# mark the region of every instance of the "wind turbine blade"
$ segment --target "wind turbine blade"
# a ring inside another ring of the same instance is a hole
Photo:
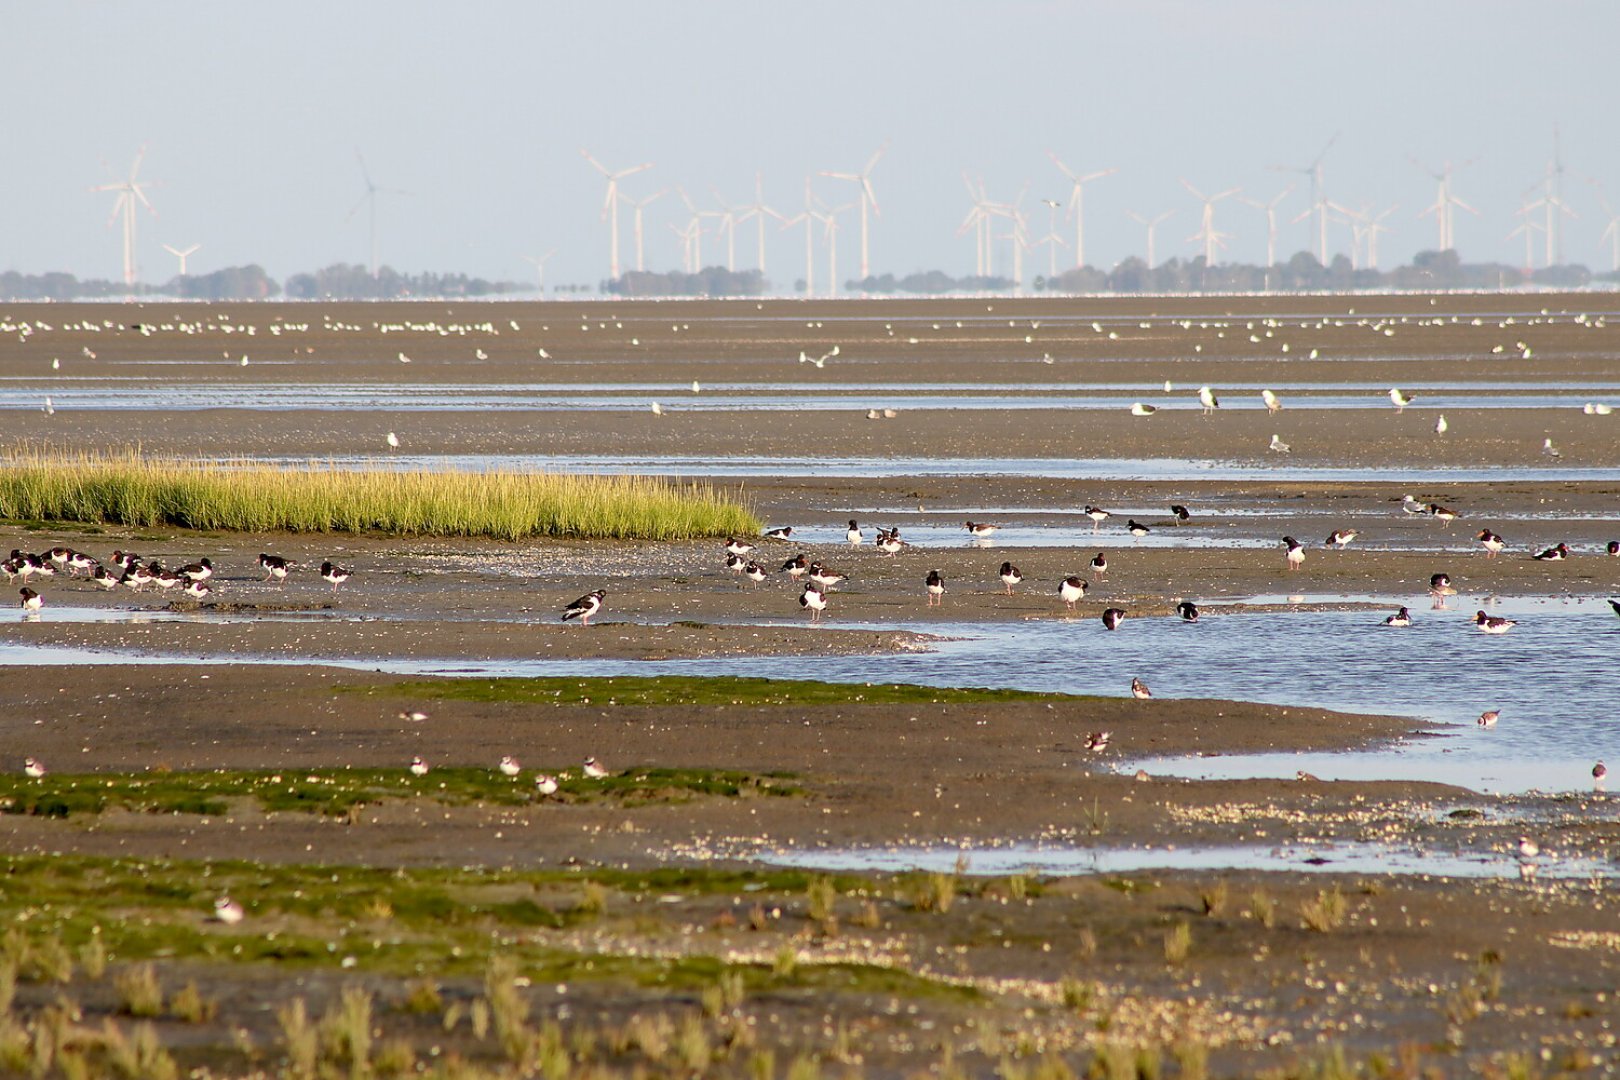
[[[874,215],[881,216],[881,213],[875,193],[870,182],[869,178],[864,175],[860,178],[862,188],[866,195],[870,206]]]
[[[115,201],[113,209],[107,221],[107,226],[111,227],[118,217],[123,211],[125,202],[129,197],[128,191],[123,191]]]
[[[612,175],[615,180],[624,178],[631,175],[644,171],[653,167],[652,163],[648,162],[624,170]]]
[[[1073,181],[1079,182],[1077,175],[1061,160],[1057,156],[1053,151],[1048,150],[1048,155],[1059,170],[1067,177]]]
[[[1210,201],[1185,178],[1179,178],[1182,185],[1198,199],[1205,202]]]
[[[1342,130],[1333,135],[1317,156],[1313,161],[1306,171],[1313,171],[1322,160],[1337,141],[1342,133]]]
[[[1234,195],[1243,190],[1240,186],[1233,188],[1229,188],[1217,195],[1210,196],[1209,202],[1219,202],[1224,199]]]
[[[837,179],[859,182],[861,178],[859,174],[843,172],[822,171],[819,175]]]
[[[1479,211],[1462,200],[1452,197],[1450,201],[1452,205],[1459,207],[1477,216],[1481,216]]]
[[[375,186],[370,176],[362,155],[358,147],[356,147],[355,151],[358,164],[362,174],[364,182],[368,192],[375,190]]]
[[[886,140],[866,163],[865,167],[862,171],[863,176],[871,172],[879,160],[886,152],[890,144],[890,140]]]
[[[586,150],[581,147],[580,152],[584,159],[605,176],[612,177],[612,173],[598,161]]]
[[[1106,177],[1114,174],[1119,171],[1117,167],[1112,167],[1107,169],[1093,172],[1078,178],[1076,182],[1082,184]]]
[[[129,178],[129,183],[133,186],[147,150],[147,146],[143,144],[138,150],[130,171]]]
[[[368,190],[353,207],[343,219],[346,222],[352,219],[367,202],[374,197],[374,193]]]
[[[131,183],[129,190],[141,204],[145,206],[154,217],[157,213],[155,209],[147,198],[141,186]]]

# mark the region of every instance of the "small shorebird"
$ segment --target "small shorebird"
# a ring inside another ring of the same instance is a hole
[[[48,771],[45,766],[40,760],[30,756],[25,758],[24,767],[24,772],[26,776],[32,779],[44,778]]]
[[[1105,553],[1100,552],[1090,561],[1089,565],[1093,574],[1100,579],[1105,577],[1108,564]]]
[[[926,579],[925,585],[928,598],[928,606],[942,606],[945,583],[943,577],[937,569],[930,571]]]
[[[879,530],[875,545],[878,550],[891,557],[903,549],[905,543],[900,536],[900,531],[897,527],[890,530]]]
[[[1111,731],[1088,733],[1086,748],[1093,753],[1103,753],[1107,748],[1111,739]]]
[[[1100,524],[1111,516],[1111,513],[1099,507],[1087,504],[1082,512],[1094,522],[1094,533],[1098,532],[1100,528]]]
[[[587,625],[590,618],[598,613],[603,606],[605,599],[605,590],[599,589],[585,595],[576,600],[563,611],[561,620],[565,622],[577,617],[581,622],[582,626]]]
[[[1141,402],[1135,402],[1131,407],[1130,411],[1133,416],[1140,417],[1147,417],[1152,415],[1158,411],[1157,407],[1145,404]]]
[[[750,560],[744,567],[742,571],[743,577],[750,582],[757,584],[763,581],[766,576],[766,570],[758,563]]]
[[[591,779],[605,779],[609,774],[608,770],[593,757],[589,757],[583,763],[582,770],[585,777]]]
[[[258,563],[266,575],[265,580],[275,579],[283,585],[292,565],[286,558],[262,553],[258,557]]]
[[[1516,625],[1516,621],[1508,618],[1487,615],[1482,609],[1476,612],[1475,623],[1482,632],[1490,634],[1504,634]]]
[[[1078,601],[1083,598],[1089,586],[1087,581],[1077,576],[1069,576],[1060,584],[1059,593],[1060,599],[1064,602],[1069,610],[1073,612]],[[1620,605],[1617,605],[1617,614],[1620,614]]]
[[[809,581],[824,590],[830,589],[834,586],[846,580],[847,575],[825,568],[818,562],[812,562],[807,574]]]
[[[1442,436],[1449,430],[1449,425],[1443,413],[1438,416],[1434,429],[1437,436]]]
[[[1505,547],[1505,542],[1501,536],[1488,529],[1483,529],[1474,537],[1484,548],[1487,558],[1495,558]]]
[[[1403,606],[1394,614],[1387,617],[1384,621],[1384,625],[1392,627],[1403,628],[1412,626],[1412,621],[1409,609]]]
[[[1427,506],[1427,513],[1443,523],[1447,528],[1458,516],[1456,512],[1440,504],[1432,503]]]
[[[1388,395],[1397,412],[1403,411],[1405,407],[1411,404],[1413,397],[1405,394],[1397,388],[1391,388]]]
[[[547,774],[538,774],[535,779],[535,792],[542,797],[548,797],[555,794],[559,789],[559,784],[554,776]]]
[[[1180,524],[1190,519],[1190,512],[1186,506],[1179,504],[1171,504],[1169,508],[1176,524]]]
[[[235,925],[241,923],[245,918],[245,910],[241,904],[228,896],[221,896],[215,900],[213,916],[214,920],[226,925]]]
[[[43,598],[34,590],[24,586],[18,591],[21,598],[20,607],[26,612],[39,612],[43,605]]]
[[[1520,836],[1518,841],[1517,850],[1518,855],[1521,859],[1528,860],[1533,859],[1540,855],[1541,851],[1539,844],[1527,836]]]
[[[785,526],[766,530],[763,534],[764,539],[772,541],[777,541],[784,542],[791,539],[793,532],[793,526]]]
[[[1591,770],[1591,774],[1595,785],[1602,786],[1608,774],[1608,770],[1602,761],[1598,761]]]
[[[1500,711],[1494,709],[1483,712],[1477,719],[1476,724],[1483,728],[1493,728],[1498,722],[1500,718]]]
[[[1445,609],[1447,597],[1457,595],[1457,591],[1452,584],[1448,574],[1441,572],[1431,576],[1429,592],[1434,601],[1433,605],[1434,609]]]
[[[1289,570],[1296,570],[1301,567],[1305,556],[1305,548],[1294,538],[1290,536],[1284,536],[1282,542],[1286,547],[1286,558]]]
[[[210,559],[205,557],[194,563],[183,566],[176,572],[181,576],[193,581],[204,581],[212,577],[214,572]]]
[[[1207,416],[1213,413],[1216,409],[1220,408],[1220,404],[1216,396],[1208,385],[1203,385],[1198,392],[1198,399],[1202,407],[1203,415]]]
[[[1282,441],[1279,435],[1274,433],[1272,437],[1268,448],[1272,451],[1286,454],[1291,453],[1291,449],[1290,445]]]
[[[320,568],[320,575],[323,580],[331,584],[335,595],[338,591],[339,587],[353,575],[351,571],[329,561],[324,561]]]
[[[1148,535],[1150,531],[1149,527],[1132,519],[1128,519],[1127,528],[1133,537],[1138,538]]]
[[[132,552],[125,552],[121,550],[115,550],[112,554],[110,561],[127,572],[133,570],[140,561],[140,556]]]
[[[413,776],[420,777],[425,776],[431,769],[423,757],[417,755],[412,758],[409,764],[408,769]]]
[[[1334,547],[1341,550],[1354,541],[1358,534],[1356,530],[1334,530],[1327,538],[1324,543],[1324,547]]]
[[[796,581],[808,572],[811,563],[806,554],[801,553],[784,562],[777,572],[785,572],[789,574],[790,578]]]
[[[193,580],[184,587],[183,592],[193,599],[200,600],[204,599],[212,593],[212,587],[205,582]]]
[[[422,722],[428,720],[430,715],[425,712],[417,710],[410,710],[406,711],[402,711],[397,714],[398,719],[411,722]]]
[[[120,577],[115,575],[104,567],[97,565],[90,573],[89,580],[109,590],[115,588],[120,582]]]
[[[1148,686],[1139,678],[1133,677],[1130,687],[1133,697],[1137,699],[1148,699],[1152,698],[1152,693]]]
[[[1260,395],[1269,413],[1274,414],[1282,410],[1282,405],[1280,399],[1269,389],[1263,389]]]
[[[755,545],[746,542],[735,538],[729,538],[725,547],[725,551],[729,554],[740,556],[748,554],[755,550]]]
[[[852,547],[859,546],[863,541],[863,535],[856,519],[850,519],[846,533],[846,538]]]
[[[1554,458],[1558,458],[1562,455],[1554,446],[1550,437],[1546,437],[1543,442],[1542,453],[1547,456]]]
[[[1127,616],[1123,609],[1110,607],[1103,612],[1101,618],[1105,628],[1109,631],[1116,631]]]
[[[1570,551],[1565,543],[1561,542],[1554,547],[1546,549],[1534,555],[1533,559],[1540,561],[1561,561],[1569,557]]]
[[[1175,610],[1183,622],[1194,623],[1198,622],[1200,613],[1195,603],[1189,600],[1183,600],[1177,604]]]
[[[386,433],[385,441],[391,450],[395,450],[399,449],[401,444],[399,439],[395,432],[391,431]]]
[[[727,554],[724,565],[726,569],[734,574],[741,575],[748,563],[741,555],[733,554]]]
[[[999,576],[1005,587],[1006,595],[1013,595],[1013,587],[1023,582],[1023,576],[1020,570],[1009,561],[1005,561],[1000,567]]]
[[[987,538],[994,534],[1000,527],[999,525],[982,522],[977,523],[970,520],[965,522],[965,527],[968,533],[975,538]]]
[[[799,602],[803,608],[810,610],[812,614],[812,623],[818,622],[821,613],[827,606],[826,594],[822,589],[811,581],[805,587],[799,598]]]
[[[501,774],[508,777],[515,777],[519,775],[521,771],[520,765],[517,759],[511,755],[504,755],[500,760],[498,764],[498,768]]]

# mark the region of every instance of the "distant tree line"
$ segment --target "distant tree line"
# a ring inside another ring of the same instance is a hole
[[[533,287],[515,282],[491,281],[462,274],[403,274],[384,266],[374,278],[363,265],[336,264],[311,273],[294,274],[281,285],[257,265],[226,268],[206,274],[177,276],[162,284],[137,283],[132,288],[121,282],[102,279],[80,279],[65,273],[26,275],[14,271],[0,272],[0,299],[58,301],[132,296],[208,300],[258,300],[285,296],[292,299],[394,299],[414,297],[477,297],[528,291]]]
[[[642,271],[628,271],[618,278],[604,281],[601,287],[603,293],[627,297],[672,296],[703,297],[738,296],[762,296],[769,285],[760,270],[731,271],[719,266],[711,266],[694,273],[675,271],[661,273]]]
[[[879,294],[892,294],[897,292],[927,295],[940,295],[956,291],[979,292],[1007,291],[1014,287],[1012,278],[989,276],[968,276],[955,279],[939,270],[915,272],[898,279],[891,273],[845,282],[848,290]]]

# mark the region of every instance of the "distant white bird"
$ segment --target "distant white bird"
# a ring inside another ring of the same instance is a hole
[[[1274,414],[1282,409],[1282,405],[1279,398],[1269,389],[1262,389],[1261,396],[1269,412]]]
[[[652,402],[650,408],[651,413],[656,416],[661,416],[663,412],[661,405],[656,402]]]
[[[1270,450],[1281,453],[1291,453],[1291,447],[1286,443],[1281,440],[1279,435],[1273,433],[1269,447]]]
[[[882,414],[880,410],[876,409],[869,409],[866,414],[866,418],[870,420],[878,420],[882,419]]]
[[[403,711],[397,714],[398,719],[414,722],[419,722],[426,721],[429,717],[427,713],[420,711],[415,710],[411,711]]]
[[[245,367],[249,365],[249,358],[245,355],[243,355],[240,360],[240,366]]]
[[[1439,415],[1435,425],[1435,431],[1436,435],[1444,435],[1449,429],[1449,425],[1443,413]]]
[[[59,358],[53,358],[52,363],[52,370],[60,370],[60,363]]]
[[[214,903],[214,920],[227,925],[234,925],[242,922],[245,918],[245,912],[241,904],[228,896],[220,896]]]
[[[47,770],[44,764],[39,760],[33,757],[26,757],[24,765],[24,771],[26,776],[32,779],[37,779],[42,778],[47,774]]]
[[[431,770],[426,761],[420,756],[414,756],[408,767],[412,775],[419,777],[424,776]]]
[[[398,361],[407,364],[412,362],[410,357],[402,351],[398,352]]]
[[[1413,397],[1405,394],[1397,388],[1390,388],[1388,395],[1397,412],[1403,411],[1406,406],[1412,403]]]
[[[1198,390],[1198,403],[1204,407],[1204,416],[1208,415],[1221,407],[1221,399],[1215,396],[1215,392],[1207,386],[1201,386]]]
[[[586,777],[592,779],[599,779],[606,778],[609,774],[608,770],[604,767],[593,757],[588,757],[583,764],[583,772]]]
[[[1550,437],[1544,439],[1542,451],[1545,455],[1555,458],[1561,457],[1560,452],[1555,448]]]
[[[488,359],[488,355],[482,348],[475,350],[475,357],[480,361]]]
[[[549,352],[544,348],[542,347],[537,349],[537,354],[540,358],[547,359],[551,358]]]
[[[510,755],[505,755],[499,761],[498,768],[502,775],[510,777],[515,777],[521,772],[521,768],[517,759]]]
[[[691,384],[691,392],[695,394],[701,392],[701,387],[698,380],[694,380]]]
[[[1171,380],[1166,380],[1163,385],[1163,392],[1167,394],[1173,392],[1173,384]]]
[[[1158,411],[1157,407],[1152,406],[1139,402],[1135,402],[1131,407],[1131,415],[1139,417],[1146,417],[1152,415]]]
[[[392,449],[396,449],[400,448],[400,441],[395,432],[389,431],[386,436],[387,445]]]
[[[548,774],[540,774],[535,777],[535,790],[538,795],[548,797],[556,793],[559,789],[559,784],[555,777]]]
[[[54,415],[55,409],[51,397],[47,395],[43,408],[43,412],[47,415]]]

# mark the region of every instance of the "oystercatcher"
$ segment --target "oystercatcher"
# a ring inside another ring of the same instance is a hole
[[[819,622],[820,613],[828,606],[825,591],[813,582],[808,582],[799,598],[800,606],[812,612],[812,623]]]
[[[735,538],[730,538],[727,543],[725,549],[729,554],[741,556],[749,553],[755,550],[755,545],[744,542]]]
[[[1020,570],[1009,561],[1005,561],[1000,567],[999,576],[1005,587],[1006,595],[1012,595],[1014,586],[1020,584],[1023,580],[1023,576]]]
[[[863,541],[863,535],[856,519],[850,519],[846,533],[846,538],[852,547],[859,546]]]
[[[1327,537],[1323,547],[1334,547],[1342,549],[1349,545],[1358,535],[1357,530],[1335,530]]]
[[[338,592],[339,587],[353,575],[351,571],[329,561],[323,561],[320,570],[321,579],[332,585],[334,594]]]
[[[1126,612],[1122,608],[1106,608],[1102,614],[1101,619],[1106,629],[1110,631],[1116,631],[1126,616]]]
[[[1149,534],[1151,530],[1147,526],[1132,519],[1128,519],[1127,528],[1131,535],[1136,538],[1140,538]]]
[[[727,554],[725,561],[725,568],[733,574],[742,575],[748,563],[741,555],[735,554]]]
[[[1620,540],[1610,540],[1606,546],[1606,551],[1609,556],[1614,557],[1620,557]]]
[[[964,523],[966,530],[975,538],[987,538],[994,534],[1000,527],[999,525],[981,522],[976,523],[970,520]]]
[[[1089,586],[1087,581],[1077,576],[1069,576],[1060,584],[1059,593],[1060,598],[1072,613],[1078,601],[1083,598]],[[1616,604],[1616,612],[1620,615],[1620,604]]]
[[[1305,557],[1305,548],[1294,538],[1290,536],[1285,536],[1282,541],[1286,547],[1286,558],[1289,570],[1295,570],[1301,567]]]
[[[1094,522],[1094,533],[1099,531],[1101,523],[1111,516],[1111,513],[1099,507],[1087,504],[1082,512]]]
[[[801,553],[784,562],[778,572],[786,572],[795,581],[808,572],[810,564],[807,554]]]
[[[140,556],[132,552],[125,552],[121,550],[114,550],[110,561],[127,572],[133,570],[140,560]]]
[[[1609,602],[1616,615],[1620,617],[1620,601],[1611,600]]]
[[[34,589],[24,587],[18,591],[21,598],[20,607],[26,612],[39,612],[43,605],[43,598]]]
[[[745,579],[756,584],[762,582],[766,576],[766,571],[761,565],[753,561],[749,561],[743,569],[742,573]]]
[[[192,580],[182,589],[188,597],[201,601],[211,594],[213,588],[204,581]]]
[[[1427,508],[1427,513],[1448,526],[1458,517],[1456,512],[1440,504],[1432,503]]]
[[[1186,506],[1179,504],[1171,504],[1169,508],[1172,515],[1175,521],[1178,525],[1190,519],[1190,512]]]
[[[275,579],[283,585],[292,565],[286,558],[262,553],[258,557],[258,563],[266,574],[265,580]]]
[[[1570,551],[1565,543],[1561,542],[1554,547],[1542,551],[1534,555],[1533,559],[1540,561],[1561,561],[1569,557]]]
[[[1505,548],[1505,542],[1501,536],[1488,529],[1483,529],[1474,537],[1483,547],[1488,558],[1493,558]]]
[[[1183,622],[1194,623],[1198,622],[1200,613],[1195,603],[1189,600],[1184,600],[1176,605],[1176,611]]]
[[[944,577],[936,569],[930,571],[926,579],[925,585],[928,596],[928,606],[942,606],[942,600],[945,589]]]
[[[1605,765],[1602,761],[1598,761],[1591,770],[1591,774],[1595,783],[1601,785],[1608,775],[1608,771]]]
[[[1516,621],[1507,618],[1487,615],[1483,610],[1478,610],[1476,616],[1475,623],[1482,632],[1493,634],[1504,634],[1516,625]]]
[[[823,590],[827,590],[847,579],[846,575],[824,568],[820,562],[812,562],[807,575],[810,581]]]
[[[785,526],[766,530],[763,535],[764,539],[772,541],[779,541],[784,542],[789,540],[793,533],[793,526]]]
[[[177,573],[192,581],[204,581],[212,577],[214,572],[210,559],[206,557],[200,559],[195,563],[189,564],[180,568]]]
[[[67,567],[71,574],[76,575],[82,572],[86,574],[98,565],[95,559],[85,553],[73,551],[66,561]]]
[[[1392,627],[1403,628],[1411,626],[1412,622],[1411,616],[1409,610],[1404,606],[1399,608],[1396,613],[1387,617],[1384,621],[1384,625]]]
[[[904,547],[905,543],[901,538],[899,529],[895,528],[891,530],[880,530],[875,545],[880,551],[892,557]]]
[[[1090,561],[1089,565],[1094,575],[1100,578],[1104,578],[1106,574],[1108,564],[1104,552],[1100,552]]]
[[[1151,699],[1152,693],[1148,686],[1139,678],[1133,677],[1130,687],[1133,697],[1137,699]]]
[[[1541,851],[1539,844],[1527,836],[1521,836],[1518,841],[1517,852],[1520,858],[1526,860],[1533,859],[1540,855]]]
[[[1111,739],[1111,732],[1107,731],[1088,733],[1086,748],[1093,753],[1100,753],[1106,750]]]
[[[120,577],[110,572],[104,567],[98,565],[91,571],[90,580],[106,589],[114,589],[120,582]]]
[[[605,590],[599,589],[585,595],[576,600],[563,611],[561,620],[565,622],[578,617],[582,625],[588,625],[589,618],[597,614],[602,608],[605,598]]]
[[[1448,574],[1441,572],[1431,576],[1429,591],[1434,601],[1434,609],[1444,609],[1446,597],[1457,595],[1457,591],[1452,584]]]

